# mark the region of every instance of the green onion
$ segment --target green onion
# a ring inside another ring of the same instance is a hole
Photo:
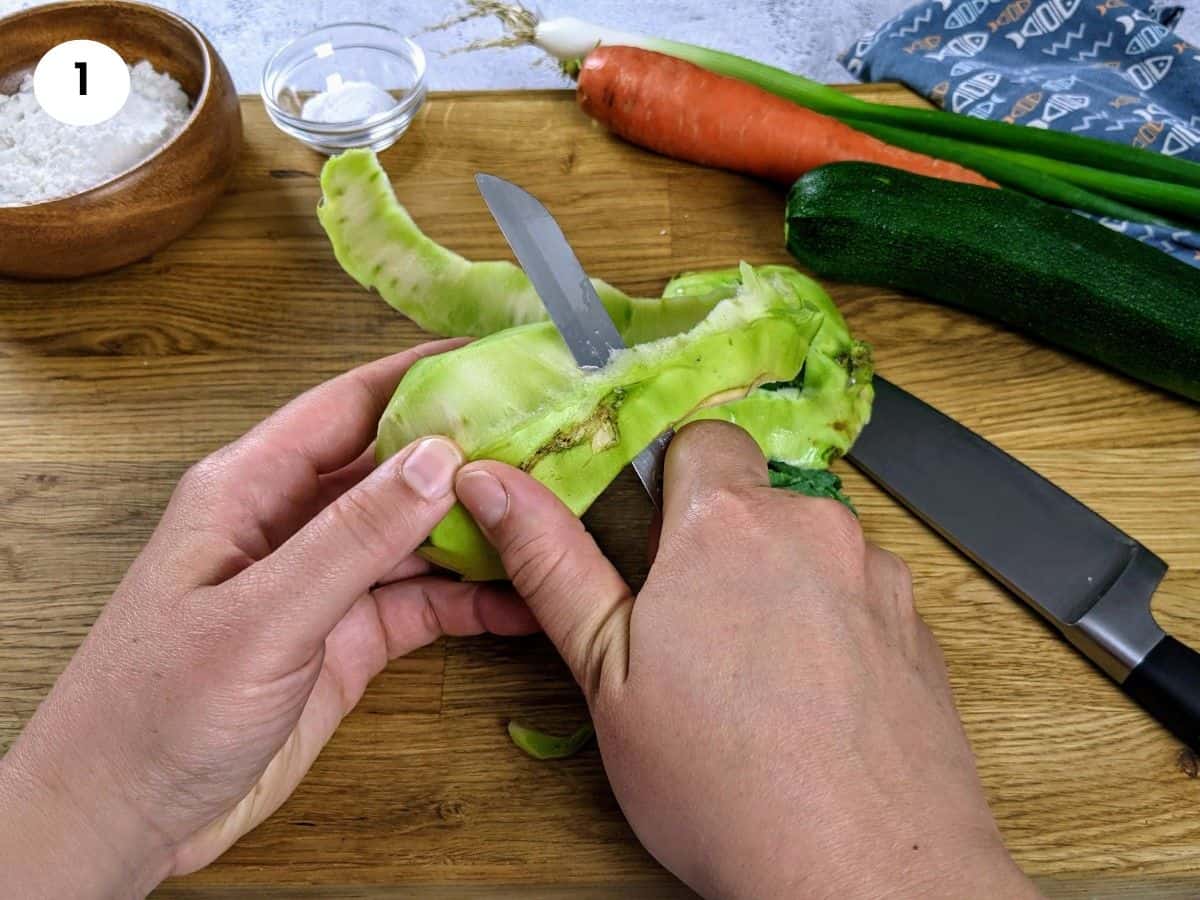
[[[1052,172],[1047,160],[1002,149],[985,147],[938,136],[920,135],[902,129],[849,119],[846,124],[896,146],[955,162],[972,169],[1000,184],[1046,201],[1105,217],[1162,225],[1172,224],[1162,217],[1087,189]],[[1158,182],[1151,183],[1164,190],[1168,187]],[[1096,173],[1105,176],[1113,173]]]
[[[1029,153],[1003,148],[993,148],[993,152],[1016,163],[1039,169],[1049,175],[1069,181],[1079,186],[1147,210],[1160,210],[1173,217],[1200,224],[1200,189],[1182,185],[1174,185],[1146,178],[1104,171],[1093,167],[1037,156]]]
[[[577,70],[577,62],[600,44],[633,46],[680,58],[722,75],[737,78],[904,148],[966,165],[996,181],[1046,200],[1101,215],[1152,223],[1200,218],[1200,164],[1090,137],[968,117],[938,110],[901,107],[871,102],[817,82],[759,62],[701,46],[610,29],[573,18],[545,20],[521,6],[496,0],[467,0],[470,11],[445,25],[479,16],[498,16],[509,34],[500,40],[472,46],[534,44],[561,61],[567,73]]]

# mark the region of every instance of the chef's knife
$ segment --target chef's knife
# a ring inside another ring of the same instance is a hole
[[[877,375],[872,419],[848,455],[852,462],[951,543],[1048,620],[1134,699],[1194,750],[1200,751],[1200,654],[1163,632],[1152,616],[1150,601],[1168,567],[1159,557],[1059,488],[975,433]]]
[[[540,201],[518,186],[492,175],[479,173],[475,178],[479,190],[513,252],[580,368],[590,370],[604,366],[614,350],[625,349],[625,344],[558,224]],[[658,507],[661,494],[662,458],[671,436],[669,432],[656,439],[633,460],[633,468],[652,501]]]

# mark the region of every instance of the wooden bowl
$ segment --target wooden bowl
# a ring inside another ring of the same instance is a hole
[[[227,68],[206,38],[184,19],[158,8],[119,0],[78,0],[31,8],[0,20],[0,93],[15,94],[25,73],[31,73],[44,52],[69,39],[93,39],[109,45],[130,65],[144,59],[179,82],[193,103],[192,113],[181,131],[169,142],[133,168],[96,187],[68,197],[22,206],[0,205],[0,274],[23,278],[46,279],[75,277],[106,271],[150,255],[191,229],[223,192],[235,166],[242,140],[242,122],[237,94]]]

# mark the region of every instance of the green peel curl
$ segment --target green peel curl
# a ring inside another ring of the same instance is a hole
[[[540,761],[566,759],[579,753],[595,736],[595,728],[590,722],[582,726],[567,737],[557,737],[520,724],[511,720],[506,728],[514,744],[531,757]]]

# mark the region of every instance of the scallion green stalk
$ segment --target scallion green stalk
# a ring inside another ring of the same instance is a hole
[[[1200,223],[1200,189],[1184,185],[1173,185],[1151,179],[1100,170],[1092,167],[1039,156],[1025,152],[996,147],[990,149],[998,155],[1015,163],[1038,169],[1048,175],[1071,182],[1080,187],[1146,210],[1158,210],[1171,217],[1191,222],[1193,227]]]
[[[846,124],[896,146],[952,161],[975,171],[1000,184],[1049,202],[1101,216],[1150,224],[1169,225],[1170,221],[1146,209],[1133,206],[1081,186],[1060,176],[1040,158],[938,136],[922,135],[899,128],[850,119]]]

